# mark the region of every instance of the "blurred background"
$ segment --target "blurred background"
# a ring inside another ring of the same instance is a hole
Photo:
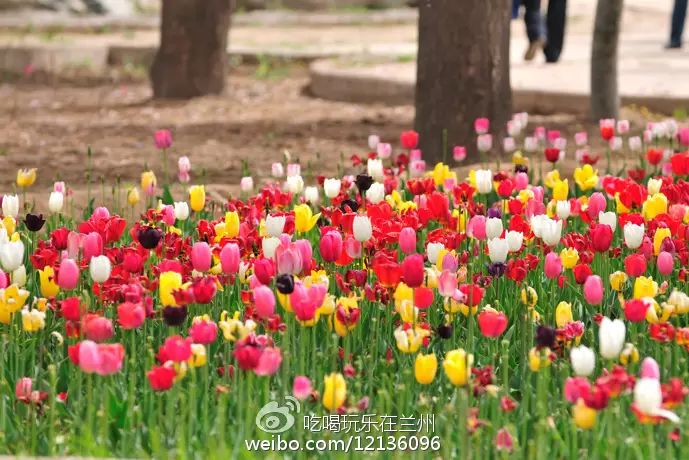
[[[591,106],[592,58],[592,48],[610,43],[610,33],[620,39],[607,62],[615,61],[612,116],[627,118],[640,130],[647,119],[674,116],[683,121],[689,102],[689,89],[683,82],[689,69],[689,56],[681,47],[667,50],[674,0],[611,0],[608,4],[619,7],[619,26],[596,31],[596,16],[601,14],[597,0],[542,0],[537,18],[539,28],[553,27],[548,8],[559,1],[564,5],[561,53],[554,64],[546,61],[547,30],[529,60],[525,54],[533,43],[525,25],[526,5],[514,5],[508,0],[465,1],[451,0],[166,0],[164,6],[157,0],[0,0],[0,155],[8,172],[21,167],[38,167],[38,188],[64,179],[77,195],[85,188],[84,166],[89,145],[93,151],[93,184],[103,183],[101,194],[112,193],[111,184],[136,185],[143,168],[160,168],[151,137],[155,129],[171,129],[174,140],[172,155],[191,157],[193,181],[206,183],[211,194],[222,197],[235,192],[246,167],[257,181],[270,177],[271,164],[287,153],[301,164],[306,178],[334,174],[354,154],[366,153],[369,133],[396,144],[400,132],[415,127],[424,135],[424,119],[434,119],[434,132],[425,138],[439,140],[438,130],[461,124],[472,130],[475,116],[489,116],[504,132],[503,114],[528,110],[532,127],[543,124],[570,137],[580,130],[598,130]],[[450,145],[475,145],[475,137],[450,129]],[[423,148],[429,160],[442,158],[437,143]],[[495,75],[498,69],[504,77],[483,89],[484,74]],[[13,174],[0,175],[0,186],[4,191],[13,186]],[[612,74],[604,64],[596,71],[604,76]],[[506,59],[495,59],[504,50]],[[476,111],[460,105],[468,102]],[[417,67],[417,52],[423,63]]]

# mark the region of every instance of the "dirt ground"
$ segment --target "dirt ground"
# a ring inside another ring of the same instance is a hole
[[[187,155],[192,162],[192,182],[209,184],[219,196],[238,191],[242,160],[246,160],[255,178],[269,178],[272,162],[281,160],[285,151],[301,162],[303,171],[311,170],[315,174],[335,174],[341,158],[347,160],[354,153],[365,154],[368,134],[377,133],[383,140],[396,143],[400,132],[413,126],[413,106],[390,107],[332,102],[309,97],[306,90],[308,79],[303,68],[281,69],[268,76],[258,77],[256,68],[241,67],[232,70],[225,95],[185,101],[152,102],[147,81],[120,83],[87,81],[79,82],[26,81],[0,86],[0,155],[3,159],[0,192],[13,191],[17,168],[38,168],[38,180],[33,189],[44,200],[54,180],[64,180],[72,189],[84,191],[86,182],[87,148],[92,147],[93,186],[98,191],[102,178],[108,190],[119,179],[123,187],[137,183],[144,168],[152,168],[162,178],[161,155],[153,146],[153,131],[162,128],[171,129],[174,141],[169,163],[174,174],[178,156]],[[584,127],[595,133],[596,127],[568,115],[533,117],[531,127],[541,124],[560,130],[570,139]],[[564,169],[573,168],[573,159],[569,159]]]

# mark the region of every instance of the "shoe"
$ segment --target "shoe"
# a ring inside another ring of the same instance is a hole
[[[663,47],[667,50],[674,49],[681,49],[682,47],[682,43],[680,42],[671,42],[673,41],[669,42]]]
[[[532,61],[535,57],[539,50],[543,49],[545,42],[543,39],[538,39],[531,42],[525,53],[524,58],[525,61]]]

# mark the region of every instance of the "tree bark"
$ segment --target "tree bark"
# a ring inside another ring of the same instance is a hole
[[[420,13],[418,27],[419,33],[416,93],[415,97],[416,113],[415,128],[420,134],[420,146],[427,161],[441,161],[450,155],[444,152],[444,129],[447,134],[447,147],[450,151],[454,145],[466,146],[469,158],[478,158],[473,122],[478,117],[488,117],[491,122],[491,130],[494,136],[501,137],[504,133],[506,123],[511,115],[512,103],[509,54],[510,24],[512,0],[423,0],[418,3]]]
[[[160,45],[150,71],[150,77],[155,98],[177,98],[186,99],[209,94],[219,94],[224,90],[226,73],[228,36],[233,0],[163,0]]]
[[[620,101],[618,89],[618,73],[617,69],[618,59],[618,45],[621,23],[623,0],[598,0],[596,12],[595,23],[592,46],[591,69],[591,92],[590,103],[592,120],[597,121],[603,118],[617,118],[619,113]]]

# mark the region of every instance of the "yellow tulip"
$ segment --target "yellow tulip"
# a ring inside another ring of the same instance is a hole
[[[4,289],[0,289],[0,323],[6,324],[10,324],[13,314],[23,308],[29,296],[29,291],[20,288],[15,284],[13,284]]]
[[[325,408],[331,411],[336,410],[344,404],[347,392],[347,387],[345,379],[341,373],[331,373],[325,377],[323,397],[322,401]]]
[[[523,165],[528,166],[529,162],[529,159],[523,155],[521,151],[516,151],[512,156],[512,163],[515,165]]]
[[[652,278],[641,276],[635,279],[633,291],[634,299],[641,299],[646,297],[653,298],[658,294],[658,284]]]
[[[564,201],[568,199],[569,190],[568,185],[568,179],[558,181],[554,184],[553,191],[553,199],[557,201]]]
[[[467,384],[471,374],[471,367],[473,363],[473,354],[467,354],[465,350],[461,349],[456,349],[447,353],[447,354],[443,362],[443,366],[445,373],[452,384],[456,386],[462,386]]]
[[[249,319],[245,322],[239,321],[239,312],[235,312],[234,316],[230,319],[227,312],[223,311],[218,325],[222,331],[226,341],[233,342],[244,339],[254,331],[257,325],[254,321]]]
[[[239,235],[239,230],[240,222],[238,213],[235,210],[230,212],[226,212],[225,217],[225,228],[226,236],[230,238],[234,238]]]
[[[434,379],[437,372],[438,362],[435,354],[425,355],[420,353],[416,356],[415,363],[415,377],[417,382],[423,385],[431,384]]]
[[[621,353],[619,357],[621,363],[626,366],[629,363],[637,363],[639,360],[639,352],[636,346],[631,343],[626,343],[626,344]]]
[[[416,353],[423,343],[423,340],[430,335],[430,332],[426,329],[420,327],[416,327],[405,329],[401,326],[394,331],[394,335],[398,349],[404,353]]]
[[[582,167],[575,169],[574,174],[574,178],[576,183],[580,190],[585,191],[594,188],[598,184],[599,178],[596,170],[594,170],[592,166],[587,164]]]
[[[155,189],[157,185],[157,180],[154,171],[146,171],[141,174],[141,188],[146,195],[151,196],[155,193]]]
[[[530,370],[534,372],[538,372],[541,368],[548,367],[552,364],[549,358],[550,352],[550,348],[545,348],[540,350],[535,347],[530,350],[529,355],[529,366]]]
[[[573,322],[572,306],[569,302],[561,301],[557,306],[555,315],[558,328],[563,328],[569,323]]]
[[[12,236],[15,234],[16,226],[16,219],[11,216],[5,216],[2,220],[2,226],[6,230],[7,234],[7,235]]]
[[[620,293],[624,287],[624,285],[628,279],[628,275],[621,271],[616,271],[610,275],[610,282],[612,289]]]
[[[27,307],[22,310],[22,327],[24,331],[30,333],[38,331],[45,327],[45,312],[37,310],[29,310]]]
[[[657,256],[660,252],[661,247],[663,241],[667,238],[671,238],[671,232],[669,228],[657,228],[654,234],[653,244],[654,250],[654,254]]]
[[[547,173],[544,179],[544,185],[548,188],[553,189],[557,183],[557,182],[561,181],[561,177],[559,171],[555,169]]]
[[[295,221],[295,228],[297,232],[303,233],[307,232],[313,228],[316,224],[321,214],[319,213],[314,215],[309,205],[305,204],[301,204],[294,207]]]
[[[532,287],[528,286],[521,290],[521,300],[523,304],[530,308],[534,308],[538,301],[538,296],[535,290]]]
[[[162,306],[177,306],[173,293],[176,290],[181,289],[182,285],[182,277],[179,273],[171,271],[160,273],[159,284],[159,295]]]
[[[560,256],[564,269],[572,269],[578,263],[579,257],[578,251],[574,248],[565,248],[560,252]]]
[[[32,168],[30,169],[19,169],[17,172],[16,182],[17,186],[24,188],[33,185],[36,180],[36,168]]]
[[[595,409],[589,408],[584,402],[581,397],[573,407],[572,412],[574,422],[577,427],[581,429],[588,430],[595,426],[597,417],[597,413]]]
[[[189,188],[189,198],[190,206],[193,211],[198,212],[204,209],[206,200],[205,187],[202,185],[196,185]]]
[[[662,193],[657,193],[653,195],[648,197],[642,206],[642,213],[644,218],[648,221],[653,219],[660,214],[667,213],[668,209],[668,200],[666,196]]]
[[[43,270],[39,270],[40,290],[42,296],[44,297],[51,298],[56,297],[59,291],[59,287],[56,282],[56,278],[54,270],[52,266],[47,265]]]
[[[201,344],[192,344],[191,347],[192,356],[187,361],[188,365],[193,368],[201,367],[205,365],[207,361],[207,355],[205,346]]]
[[[140,202],[140,196],[139,191],[137,187],[133,187],[128,190],[127,195],[127,201],[130,206],[134,206]]]

